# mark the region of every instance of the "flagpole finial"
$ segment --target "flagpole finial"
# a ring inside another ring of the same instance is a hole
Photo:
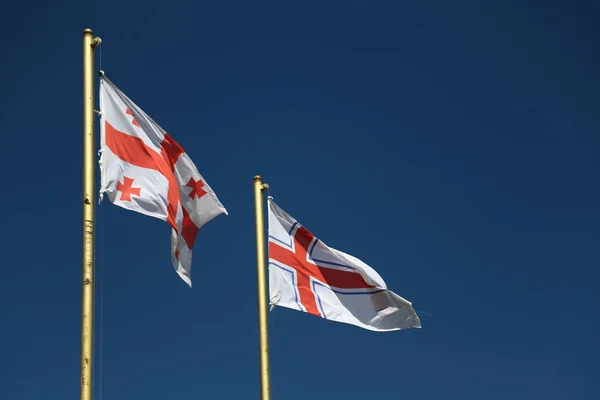
[[[263,191],[269,189],[269,185],[265,183],[262,183],[262,179],[260,175],[255,175],[254,178],[255,183],[260,183],[260,190]]]
[[[90,35],[88,36],[92,36],[90,43],[91,47],[95,47],[100,45],[102,41],[103,40],[99,37],[93,37],[93,31],[90,29],[88,28],[84,30],[83,35],[84,37]]]

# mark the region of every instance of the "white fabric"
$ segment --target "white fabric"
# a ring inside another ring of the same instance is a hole
[[[311,278],[311,295],[318,308],[318,316],[331,320],[349,324],[375,331],[389,331],[421,327],[420,320],[411,303],[388,289],[385,282],[375,270],[357,258],[338,250],[329,247],[314,237],[307,251],[306,259],[299,261],[324,268],[358,274],[370,288],[345,288],[335,287],[329,282],[316,278]],[[268,204],[269,260],[269,288],[270,300],[273,305],[308,312],[301,299],[298,286],[298,271],[289,260],[283,263],[278,254],[283,251],[298,253],[298,243],[294,243],[294,237],[301,226],[296,220],[269,199]]]
[[[192,251],[186,242],[186,238],[192,242],[196,235],[196,229],[184,229],[184,222],[186,214],[197,229],[220,214],[228,214],[226,210],[187,154],[181,148],[173,165],[166,153],[178,146],[172,138],[142,110],[102,74],[100,82],[101,149],[100,153],[101,183],[101,200],[104,193],[109,199],[115,205],[172,223],[171,248],[171,257],[174,268],[181,278],[191,287],[191,267]],[[189,186],[191,179],[201,187],[197,193]],[[169,195],[170,181],[174,186]],[[172,215],[169,219],[169,209]]]

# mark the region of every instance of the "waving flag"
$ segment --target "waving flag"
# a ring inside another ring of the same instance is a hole
[[[421,327],[420,320],[410,302],[387,289],[386,284],[376,271],[360,260],[350,255],[330,247],[315,237],[304,227],[269,199],[268,231],[269,235],[268,251],[269,255],[269,293],[272,304],[301,311],[330,320],[354,325],[374,331],[387,331]]]
[[[190,158],[179,144],[102,74],[100,82],[101,134],[101,200],[105,193],[110,201],[115,205],[166,221],[172,227],[171,248],[171,256],[174,268],[181,278],[191,287],[191,267],[192,251],[197,233],[203,225],[222,213],[228,213]]]

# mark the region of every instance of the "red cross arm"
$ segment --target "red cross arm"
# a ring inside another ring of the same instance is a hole
[[[331,268],[321,267],[307,261],[306,256],[307,252],[305,247],[299,246],[296,241],[296,254],[276,244],[269,242],[269,256],[285,265],[293,267],[300,273],[318,280],[330,286],[345,289],[350,289],[373,288],[373,286],[368,284],[359,273]]]
[[[165,134],[164,140],[160,143],[162,148],[161,153],[162,157],[168,162],[170,166],[172,171],[174,171],[174,167],[178,159],[184,152],[183,148],[169,135]]]

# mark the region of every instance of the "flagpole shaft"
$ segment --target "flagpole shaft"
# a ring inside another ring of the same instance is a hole
[[[255,212],[256,222],[256,247],[258,296],[259,336],[260,367],[261,387],[261,400],[270,400],[269,354],[268,347],[267,302],[266,277],[266,264],[265,241],[264,224],[263,201],[263,191],[269,186],[263,183],[260,176],[254,176],[254,183]]]
[[[94,57],[93,48],[100,43],[100,38],[94,38],[91,30],[86,29],[83,34],[83,200],[83,229],[82,290],[81,351],[80,378],[80,400],[92,400],[92,357],[93,335],[93,289],[94,267],[94,126],[94,77],[93,73],[94,67]]]

